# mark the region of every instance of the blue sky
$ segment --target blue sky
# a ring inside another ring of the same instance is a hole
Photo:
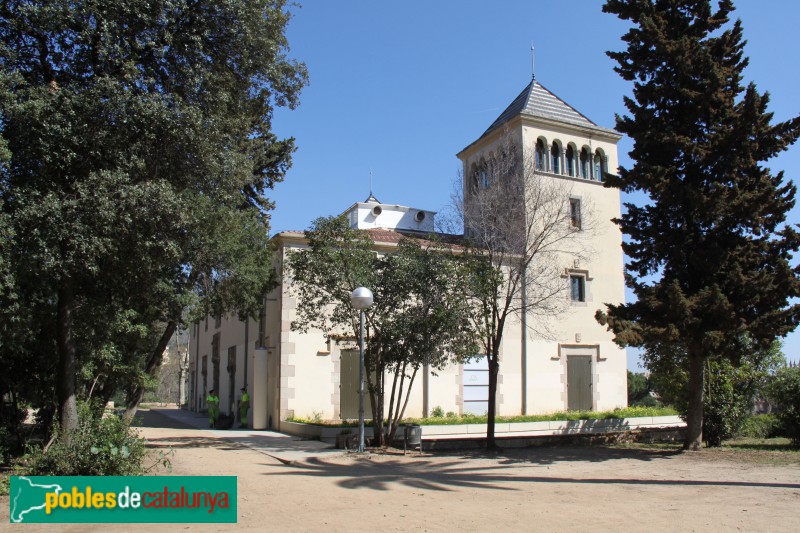
[[[396,2],[307,0],[292,9],[294,16],[288,28],[291,56],[306,63],[310,78],[297,110],[276,110],[273,129],[281,136],[295,136],[298,149],[284,183],[279,184],[271,195],[278,205],[272,216],[274,232],[306,229],[314,218],[339,213],[369,195],[369,173],[373,171],[375,196],[383,202],[440,211],[447,207],[460,164],[455,154],[478,137],[529,82],[531,75],[530,45],[535,43],[536,80],[602,127],[614,127],[614,113],[625,113],[622,98],[631,87],[612,70],[614,65],[604,51],[622,49],[626,23],[601,12],[602,1],[590,0],[539,1],[499,0],[495,2],[454,0]],[[760,91],[769,91],[776,122],[799,114],[800,48],[796,38],[800,4],[797,0],[738,1],[735,16],[742,19],[750,62],[744,81],[755,81]],[[800,183],[800,145],[794,146],[770,163],[770,168],[784,170],[787,178]],[[794,360],[800,359],[800,331],[786,338],[783,351]],[[620,164],[629,167],[631,142],[625,138],[619,144]],[[638,355],[629,349],[629,367],[634,370]],[[789,216],[792,223],[800,222],[800,207]]]

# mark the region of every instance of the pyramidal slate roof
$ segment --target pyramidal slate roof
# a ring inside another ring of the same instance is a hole
[[[599,126],[562,100],[534,79],[497,118],[481,136],[481,138],[518,115],[523,115],[562,122],[604,131],[618,135],[615,131]]]

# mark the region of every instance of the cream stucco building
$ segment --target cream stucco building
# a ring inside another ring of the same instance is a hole
[[[593,252],[579,263],[565,256],[564,275],[569,281],[564,297],[569,303],[551,325],[556,338],[540,339],[516,316],[506,327],[502,346],[497,406],[499,415],[535,414],[572,409],[610,410],[627,404],[626,352],[613,344],[611,335],[594,320],[594,312],[605,304],[624,302],[624,281],[620,231],[610,220],[620,215],[620,191],[602,186],[602,172],[616,173],[618,132],[598,126],[533,80],[478,139],[459,153],[465,180],[473,179],[482,159],[488,158],[499,145],[510,137],[544,178],[568,185],[571,215],[580,217],[580,209],[591,206],[595,226],[591,236]],[[205,410],[204,398],[211,387],[218,388],[222,413],[234,412],[240,388],[247,385],[251,396],[250,422],[254,428],[281,428],[281,422],[289,417],[352,418],[357,417],[357,354],[352,338],[333,342],[325,331],[294,332],[290,329],[297,304],[287,279],[264,299],[264,311],[258,320],[242,322],[232,318],[208,318],[191,329],[193,347],[190,364],[189,407],[193,410]],[[415,381],[406,416],[423,416],[436,406],[446,411],[483,413],[486,409],[488,374],[483,359],[464,365],[453,365],[436,376],[426,373]],[[372,195],[364,202],[358,202],[345,211],[351,226],[368,230],[379,253],[390,253],[403,236],[420,236],[433,232],[435,212],[381,203]],[[289,253],[306,246],[301,232],[284,232],[274,236],[276,267],[280,273]]]

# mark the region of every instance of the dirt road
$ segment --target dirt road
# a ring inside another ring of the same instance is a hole
[[[358,458],[333,453],[288,464],[211,432],[183,427],[148,427],[141,430],[154,448],[173,449],[172,475],[238,475],[239,525],[130,526],[113,530],[144,531],[148,530],[221,531],[234,528],[267,531],[477,531],[797,531],[800,526],[800,465],[760,465],[727,458],[725,454],[709,453],[679,454],[671,452],[593,448],[538,448],[510,451],[493,456],[471,453],[425,456],[384,455]],[[3,498],[0,516],[0,529],[35,531],[108,531],[109,526],[8,526],[8,498]]]

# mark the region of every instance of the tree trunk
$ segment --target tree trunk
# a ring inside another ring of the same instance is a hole
[[[377,386],[376,396],[377,402],[376,409],[373,413],[373,418],[377,424],[375,433],[373,437],[373,445],[377,447],[382,447],[384,444],[384,418],[385,396],[383,373],[386,370],[382,368],[380,375],[376,376],[376,388]]]
[[[75,346],[72,338],[73,330],[74,295],[71,287],[65,284],[59,288],[57,310],[57,346],[59,359],[58,366],[57,388],[60,426],[64,434],[66,443],[70,442],[70,433],[78,428],[78,416],[75,391]]]
[[[398,397],[398,403],[394,421],[392,424],[387,444],[391,444],[393,442],[399,427],[399,422],[403,417],[407,407],[416,375],[419,367],[415,367],[413,372],[409,379],[408,385],[405,389],[405,400],[402,401],[402,408],[399,406],[403,396],[403,382],[401,381],[400,393]]]
[[[384,443],[384,405],[385,397],[383,376],[385,372],[381,354],[377,354],[374,361],[370,361],[370,365],[366,365],[366,381],[369,386],[370,399],[372,403],[372,415],[373,437],[372,445],[376,447],[381,447]],[[372,379],[372,374],[374,368],[374,382]]]
[[[487,357],[489,373],[488,407],[487,418],[487,429],[486,444],[487,450],[498,450],[495,438],[496,399],[498,377],[499,371],[499,362],[496,355],[490,353]]]
[[[26,418],[20,419],[20,411],[18,397],[12,385],[9,389],[11,393],[13,411],[12,418],[13,416],[12,422],[16,438],[19,449],[23,449],[25,440],[23,433],[23,424]],[[25,413],[24,417],[27,417],[27,407]],[[3,427],[8,427],[4,425]]]
[[[178,377],[178,398],[177,400],[178,408],[182,408],[184,402],[185,390],[185,385],[184,381],[186,372],[183,365],[183,361],[181,360],[179,368]]]
[[[695,451],[700,449],[702,445],[703,419],[704,373],[703,357],[697,351],[689,349],[689,396],[688,401],[686,434],[683,449]]]
[[[153,376],[160,366],[163,360],[163,355],[168,345],[169,341],[176,330],[177,326],[177,321],[170,321],[167,325],[159,341],[151,354],[144,371],[148,375]],[[129,389],[126,400],[126,409],[124,418],[129,424],[133,419],[144,394],[144,386],[140,383],[132,385]]]
[[[392,387],[390,396],[389,401],[389,407],[387,416],[388,428],[388,436],[387,440],[390,444],[392,440],[393,430],[393,418],[395,413],[394,409],[395,405],[395,395],[397,390],[398,380],[401,374],[401,370],[398,368],[394,373],[392,381]]]

